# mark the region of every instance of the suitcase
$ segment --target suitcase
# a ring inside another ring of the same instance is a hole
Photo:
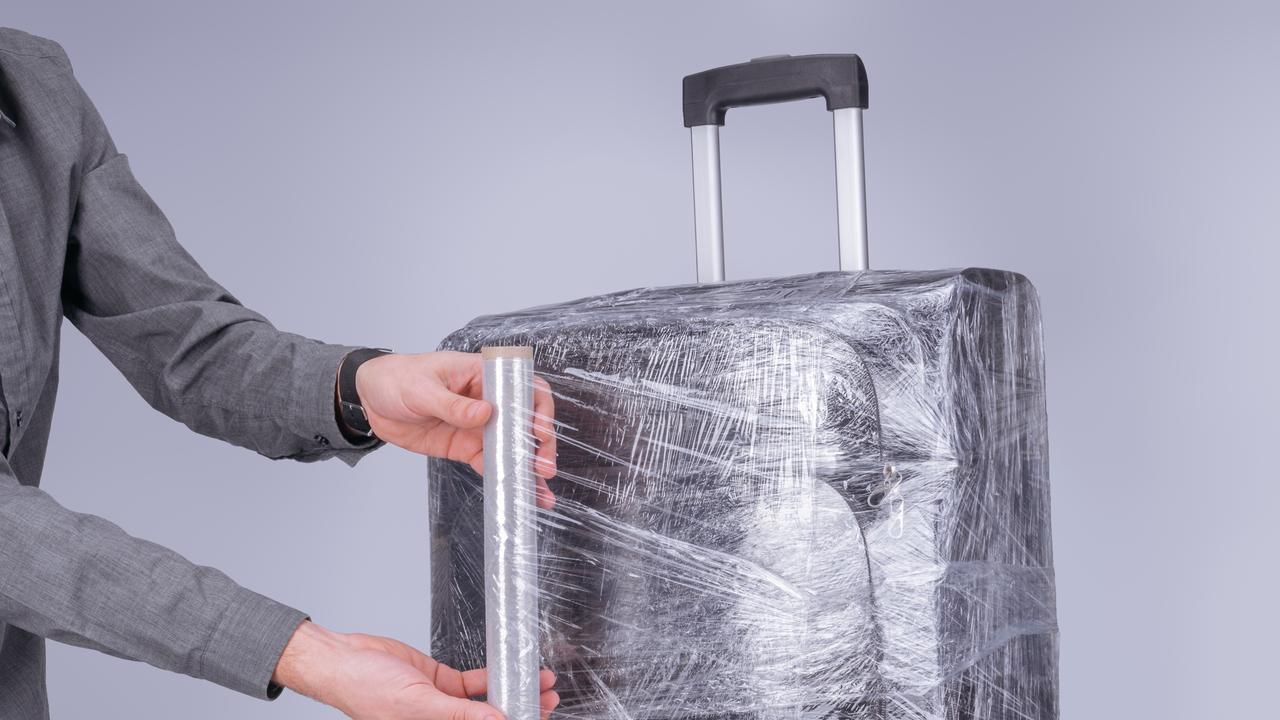
[[[634,290],[474,320],[445,339],[442,349],[473,351],[484,345],[529,345],[556,398],[560,454],[556,509],[539,515],[539,598],[543,662],[558,673],[559,717],[615,719],[976,718],[999,720],[1057,718],[1057,633],[1049,523],[1046,422],[1039,310],[1033,286],[1017,273],[983,269],[912,272],[867,270],[861,112],[867,105],[865,69],[856,55],[769,57],[684,78],[685,122],[692,130],[699,284]],[[718,130],[729,107],[820,96],[835,116],[841,272],[723,283]],[[431,460],[433,654],[457,668],[485,665],[482,480],[466,465]]]

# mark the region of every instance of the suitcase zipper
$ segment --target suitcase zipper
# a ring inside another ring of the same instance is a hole
[[[868,491],[867,501],[868,505],[874,508],[879,508],[887,503],[889,508],[891,523],[889,533],[891,538],[898,539],[902,537],[905,525],[905,500],[900,489],[901,475],[893,465],[885,465],[884,470],[884,480]]]

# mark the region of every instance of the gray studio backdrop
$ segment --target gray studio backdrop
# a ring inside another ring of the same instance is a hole
[[[1238,718],[1267,716],[1276,647],[1277,540],[1275,267],[1280,263],[1280,143],[1277,139],[1280,15],[1269,3],[782,2],[576,3],[8,2],[0,22],[60,40],[134,167],[198,260],[237,295],[287,329],[331,340],[424,351],[472,316],[637,286],[694,280],[688,141],[679,110],[682,74],[763,54],[859,51],[870,69],[872,106],[866,117],[872,265],[883,269],[981,265],[1024,271],[1042,292],[1047,350],[1065,718]],[[425,462],[387,449],[358,466],[275,463],[201,437],[152,412],[69,325],[45,487],[71,508],[100,514],[311,613],[325,625],[429,642]],[[836,255],[829,116],[818,101],[733,113],[723,134],[729,277],[740,278],[834,268]],[[332,718],[332,713],[295,695],[267,705],[200,682],[82,650],[53,644],[48,665],[53,708],[58,718]]]

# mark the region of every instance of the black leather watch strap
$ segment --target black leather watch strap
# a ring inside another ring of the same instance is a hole
[[[373,432],[362,404],[356,385],[356,373],[361,364],[371,359],[391,353],[388,349],[365,348],[352,351],[346,355],[339,369],[337,386],[340,421],[352,432],[363,437],[373,437]]]

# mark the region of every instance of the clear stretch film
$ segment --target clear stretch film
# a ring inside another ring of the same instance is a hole
[[[505,714],[508,720],[539,720],[539,666],[537,582],[537,554],[533,422],[533,361],[530,347],[483,347],[483,396],[495,408],[484,434],[484,474],[486,613],[486,662],[488,669],[487,701]]]
[[[477,319],[448,337],[441,349],[472,352],[486,346],[536,346],[538,374],[554,393],[558,453],[554,508],[538,511],[541,664],[556,673],[557,720],[1050,720],[1058,718],[1057,644],[1044,375],[1038,300],[1029,281],[1013,272],[972,269],[924,272],[872,271],[633,290]],[[433,656],[457,668],[485,664],[484,504],[482,479],[461,463],[432,459]]]

